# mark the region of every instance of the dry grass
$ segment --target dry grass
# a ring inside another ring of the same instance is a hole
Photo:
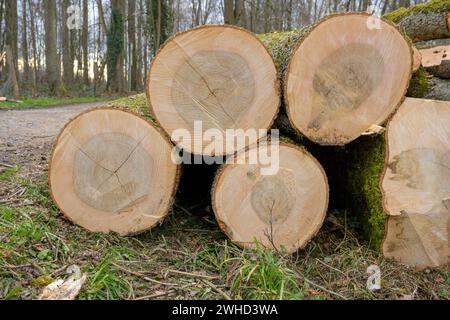
[[[49,151],[45,147],[31,152],[43,153],[41,157],[28,157],[42,160],[36,163],[23,163],[24,167],[0,167],[0,299],[35,299],[44,286],[55,279],[66,277],[65,271],[68,266],[76,264],[89,276],[78,298],[83,299],[337,299],[398,299],[412,296],[416,299],[450,299],[450,267],[434,270],[414,271],[395,262],[384,259],[354,235],[350,227],[346,225],[345,213],[335,212],[330,214],[317,237],[304,249],[293,255],[286,255],[258,250],[252,251],[242,250],[231,243],[220,230],[215,221],[208,202],[195,202],[195,206],[179,200],[170,216],[158,227],[139,236],[127,237],[90,233],[64,220],[50,199],[46,178],[47,172],[46,158]],[[366,287],[367,278],[366,269],[374,263],[381,268],[382,290],[371,293]],[[141,114],[145,114],[145,95],[140,95],[117,101],[115,105],[125,105]],[[21,160],[11,155],[10,163]]]
[[[89,233],[63,219],[49,198],[45,172],[34,173],[26,168],[8,168],[0,174],[0,293],[1,299],[32,299],[38,296],[43,286],[59,277],[65,277],[65,268],[75,263],[89,276],[78,298],[84,299],[253,299],[397,299],[414,294],[415,299],[450,299],[450,268],[416,272],[392,261],[385,260],[360,242],[345,224],[344,214],[336,213],[329,215],[324,227],[316,238],[303,250],[292,256],[258,250],[244,251],[229,242],[220,231],[206,205],[186,209],[182,203],[178,203],[174,211],[163,224],[152,231],[135,237],[122,237],[112,234],[106,235]],[[365,269],[372,264],[380,265],[382,275],[382,290],[372,293],[366,289],[367,274]]]

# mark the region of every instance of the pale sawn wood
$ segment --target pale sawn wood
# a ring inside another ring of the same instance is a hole
[[[178,167],[171,159],[172,145],[162,132],[142,118],[123,110],[101,108],[82,113],[65,126],[56,140],[50,160],[49,181],[52,197],[65,216],[74,223],[94,232],[116,232],[122,235],[133,234],[152,228],[164,218],[170,209],[178,180]]]
[[[420,51],[423,59],[422,63],[424,68],[430,73],[437,77],[442,78],[450,79],[450,44],[445,46],[439,46],[422,49]]]
[[[191,134],[191,138],[172,140],[187,151],[197,154],[220,155],[227,154],[226,150],[204,150],[211,140],[193,135],[194,121],[201,121],[203,131],[214,129],[223,134],[228,129],[267,129],[271,127],[280,105],[279,86],[276,67],[268,51],[257,37],[249,32],[233,26],[208,25],[182,32],[169,39],[159,51],[150,65],[147,88],[147,94],[151,113],[166,132],[170,135],[177,130],[186,130]],[[203,146],[194,147],[194,141],[202,142]],[[255,143],[251,138],[247,145]]]
[[[389,216],[382,250],[385,256],[394,258],[405,264],[419,268],[442,266],[450,262],[449,232],[450,228],[450,102],[407,98],[391,121],[387,129],[388,153],[387,165],[382,180],[383,205]]]
[[[217,174],[212,191],[212,198],[213,208],[219,225],[232,241],[245,248],[255,248],[255,241],[267,249],[282,250],[293,252],[305,246],[319,230],[326,215],[328,203],[328,184],[326,175],[320,164],[304,149],[288,143],[281,143],[279,147],[279,171],[273,175],[261,175],[261,164],[239,164],[244,159],[250,159],[260,153],[267,154],[268,146],[252,147],[246,152],[242,152],[235,157],[235,164],[225,164]]]
[[[382,125],[396,109],[404,98],[412,74],[413,62],[413,51],[410,44],[402,33],[391,23],[379,18],[365,14],[337,14],[325,18],[308,31],[299,41],[290,58],[285,81],[285,93],[286,109],[291,122],[298,131],[314,142],[323,145],[344,145],[354,140],[374,125]],[[376,24],[380,28],[373,28]]]

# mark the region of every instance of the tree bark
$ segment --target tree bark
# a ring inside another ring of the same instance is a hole
[[[6,61],[8,69],[8,79],[3,85],[1,89],[1,95],[6,95],[12,92],[12,94],[15,99],[19,99],[20,98],[20,94],[17,75],[15,71],[14,64],[14,56],[12,51],[9,45],[7,45],[5,49],[6,53]]]
[[[136,5],[135,1],[128,1],[128,41],[129,45],[130,67],[130,91],[137,91],[138,81],[138,66],[139,68],[137,56],[136,37]]]
[[[443,79],[435,77],[430,77],[432,78],[428,79],[429,89],[428,93],[425,96],[425,98],[430,99],[445,101],[450,101],[450,79]]]
[[[70,31],[67,25],[68,14],[67,10],[70,5],[70,0],[62,0],[62,21],[63,21],[61,37],[62,45],[63,72],[63,80],[64,84],[70,84],[73,82],[74,74],[74,67],[73,54],[72,56],[70,41],[71,43]]]
[[[17,0],[8,0],[5,4],[5,20],[6,32],[5,37],[6,39],[5,44],[10,47],[11,53],[12,54],[11,59],[11,64],[15,69],[15,73],[17,76],[18,72],[18,31],[17,33],[18,27],[17,4]],[[7,69],[9,68],[7,64]]]
[[[33,80],[32,89],[32,95],[34,98],[37,94],[37,66],[38,62],[37,53],[36,32],[34,13],[35,11],[33,7],[32,0],[28,0],[28,5],[30,16],[31,41],[32,45],[33,55],[33,65],[32,82]]]
[[[88,9],[89,10],[88,6],[88,2],[87,0],[83,0],[83,18],[82,35],[82,39],[83,61],[83,81],[86,86],[89,86],[89,54],[88,45],[89,29],[88,25],[89,19]]]
[[[225,24],[235,25],[242,26],[242,27],[246,26],[246,18],[244,1],[240,0],[224,0],[224,20]]]
[[[45,38],[45,47],[46,69],[46,77],[50,92],[52,95],[56,95],[59,91],[60,81],[59,67],[57,51],[56,44],[56,0],[48,0],[44,2],[44,6]]]
[[[414,6],[407,9],[401,8],[383,16],[387,19],[399,25],[414,42],[450,37],[450,2],[447,0],[432,0],[432,1]]]
[[[123,14],[124,4],[123,0],[111,0],[111,22],[107,37],[108,47],[108,57],[107,61],[108,69],[108,87],[111,92],[123,92],[123,77],[124,41],[124,29]]]
[[[22,0],[22,49],[23,71],[23,78],[26,82],[30,77],[30,71],[28,55],[28,45],[27,14],[27,2],[26,0]]]

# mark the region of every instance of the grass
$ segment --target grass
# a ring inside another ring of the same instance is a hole
[[[305,248],[293,255],[265,251],[261,249],[243,250],[230,242],[220,230],[206,204],[189,209],[180,199],[162,225],[140,235],[131,237],[122,237],[116,234],[91,233],[65,220],[52,202],[48,188],[45,168],[38,170],[25,165],[0,171],[0,299],[36,299],[47,284],[57,279],[67,279],[66,268],[76,264],[87,277],[78,298],[83,299],[334,299],[397,299],[415,293],[415,299],[450,299],[450,268],[416,271],[382,257],[359,238],[346,223],[343,213],[337,212],[330,213],[317,237]],[[381,268],[382,286],[381,291],[371,292],[366,287],[368,276],[366,270],[373,263]],[[139,101],[145,101],[142,95],[130,100],[121,100],[119,104],[132,105],[139,110]]]
[[[25,190],[22,196],[15,201],[0,205],[0,299],[36,299],[43,287],[56,279],[67,277],[65,270],[69,265],[77,264],[89,276],[78,298],[83,299],[133,299],[142,297],[206,299],[394,299],[416,292],[417,298],[432,299],[450,299],[450,270],[447,268],[417,272],[380,257],[378,253],[359,243],[358,239],[342,222],[338,213],[331,215],[318,237],[303,250],[294,255],[287,255],[261,250],[242,250],[227,240],[208,212],[201,210],[194,216],[175,210],[160,227],[138,236],[124,238],[114,234],[105,235],[89,232],[64,220],[50,199],[45,174],[30,176],[20,168],[0,183],[1,189],[14,193],[18,190]],[[372,293],[366,289],[367,274],[365,269],[372,264],[378,264],[382,271],[382,291]]]
[[[87,96],[83,97],[61,98],[44,98],[30,99],[26,99],[19,103],[15,102],[0,102],[0,109],[11,108],[15,108],[38,107],[47,107],[59,105],[75,104],[93,102],[106,101],[112,99],[109,97],[102,97]]]

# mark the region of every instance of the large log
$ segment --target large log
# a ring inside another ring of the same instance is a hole
[[[108,108],[89,110],[79,115],[63,128],[54,145],[49,166],[49,185],[54,201],[68,219],[91,231],[100,232],[116,232],[122,235],[133,234],[149,229],[161,222],[170,209],[178,181],[179,167],[172,160],[172,145],[163,133],[144,119],[124,110]]]
[[[387,127],[388,154],[387,161],[381,185],[383,196],[384,209],[389,215],[385,237],[382,248],[385,256],[395,258],[406,264],[420,268],[441,266],[450,263],[450,247],[449,243],[450,219],[450,103],[437,101],[416,99],[407,99]]]
[[[176,35],[167,41],[155,56],[149,69],[147,91],[150,111],[161,127],[170,135],[176,130],[183,130],[191,135],[191,138],[173,138],[174,142],[187,151],[195,154],[222,155],[232,153],[225,149],[225,140],[222,150],[206,150],[207,146],[210,142],[208,138],[194,136],[194,123],[201,121],[203,131],[214,128],[224,135],[227,129],[266,129],[270,128],[278,112],[280,101],[276,67],[269,53],[262,43],[251,33],[240,28],[229,26],[203,26]],[[258,140],[251,137],[245,145],[253,144]]]
[[[383,17],[399,25],[414,42],[430,40],[450,37],[450,0],[432,0],[432,1],[407,8],[401,8],[386,15]]]
[[[233,163],[225,164],[217,174],[212,191],[212,198],[213,208],[219,225],[232,241],[243,247],[255,247],[256,243],[266,248],[292,253],[298,249],[304,247],[319,230],[326,216],[328,200],[328,187],[326,175],[319,163],[305,150],[290,143],[280,143],[279,148],[279,153],[272,151],[271,155],[276,162],[275,157],[279,159],[279,170],[264,174],[263,168],[267,168],[262,161],[254,163],[247,159],[260,159],[261,155],[270,154],[268,150],[272,145],[252,147],[247,152],[242,152],[235,157]]]
[[[337,14],[325,18],[312,27],[283,35],[280,40],[274,40],[277,35],[260,36],[271,50],[280,67],[280,76],[284,84],[284,99],[286,112],[294,128],[309,139],[321,145],[344,145],[356,139],[373,126],[383,124],[396,109],[405,96],[412,73],[413,61],[413,51],[407,38],[392,24],[383,19],[365,14]],[[285,65],[289,56],[289,64]]]

